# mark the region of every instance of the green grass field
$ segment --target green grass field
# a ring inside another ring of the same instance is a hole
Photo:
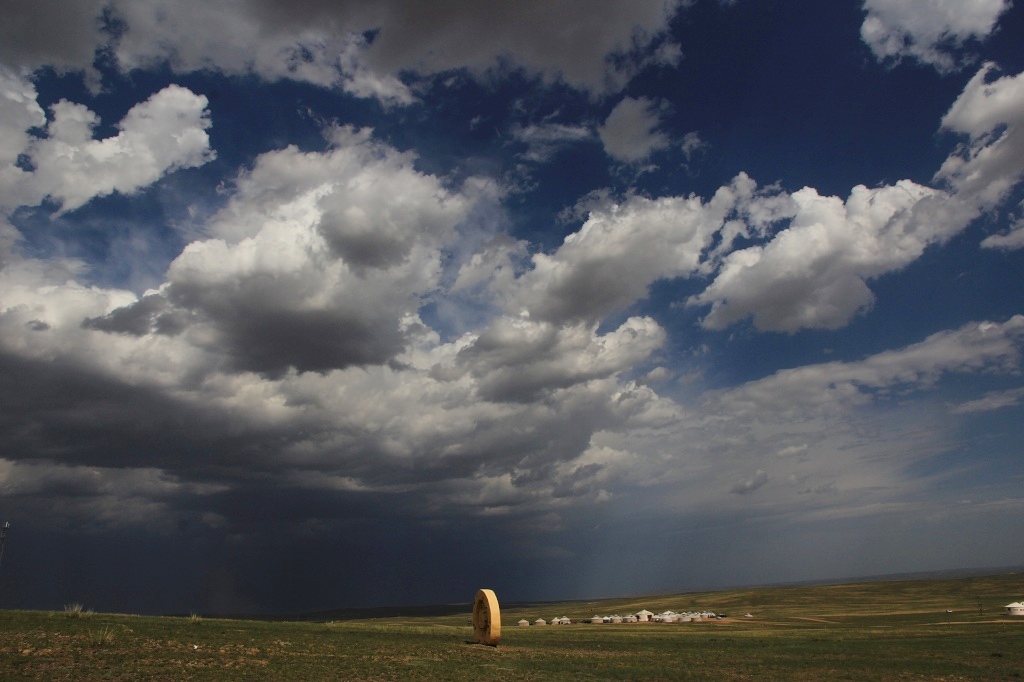
[[[1024,618],[1005,617],[1003,605],[1024,598],[1024,574],[955,579],[856,583],[845,585],[763,588],[625,599],[522,605],[502,608],[502,642],[497,648],[474,645],[467,600],[466,614],[348,620],[335,622],[291,622],[159,617],[64,612],[0,611],[0,680],[316,680],[339,679],[394,680],[564,679],[865,680],[1024,680]],[[702,623],[545,626],[517,627],[517,620],[566,616],[578,621],[595,614],[634,613],[644,607],[653,612],[706,609],[730,614],[727,619]]]

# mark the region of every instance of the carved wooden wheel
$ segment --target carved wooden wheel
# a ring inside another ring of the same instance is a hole
[[[474,602],[472,619],[476,641],[489,646],[497,646],[500,640],[501,625],[499,604],[494,592],[489,589],[480,589],[476,594]]]

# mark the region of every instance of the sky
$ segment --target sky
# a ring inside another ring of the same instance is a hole
[[[0,520],[11,523],[0,569],[0,608],[59,609],[66,603],[128,613],[297,613],[345,607],[469,602],[481,586],[507,601],[623,596],[923,571],[1023,565],[1024,457],[1024,3],[1007,0],[524,0],[516,3],[292,0],[6,0],[0,3]]]

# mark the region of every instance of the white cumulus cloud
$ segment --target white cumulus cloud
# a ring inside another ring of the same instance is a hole
[[[453,239],[455,226],[466,216],[470,201],[460,194],[447,191],[437,178],[414,171],[412,156],[373,142],[368,132],[342,128],[332,132],[332,147],[324,153],[305,153],[291,147],[261,155],[254,168],[237,179],[237,190],[228,205],[209,221],[210,239],[190,243],[170,266],[160,296],[167,298],[170,308],[147,306],[153,326],[173,315],[209,335],[203,346],[224,351],[231,364],[253,371],[275,373],[292,367],[300,371],[325,371],[350,365],[383,363],[402,350],[420,303],[419,296],[436,289],[441,272],[441,246]]]
[[[981,246],[985,248],[995,248],[1009,250],[1024,248],[1024,220],[1018,220],[1010,226],[1006,232],[991,235],[987,237],[981,242]]]
[[[901,268],[918,258],[928,245],[941,243],[964,228],[975,215],[975,210],[943,192],[904,180],[895,185],[871,189],[857,185],[845,202],[840,197],[824,197],[812,188],[804,188],[789,196],[794,208],[791,222],[765,245],[752,246],[727,254],[713,282],[700,294],[689,299],[691,305],[712,305],[702,324],[718,330],[750,316],[758,329],[791,332],[804,328],[838,328],[846,325],[853,316],[870,308],[875,298],[866,283],[871,278]]]
[[[964,199],[976,202],[983,208],[990,209],[1000,203],[1024,175],[1024,73],[990,80],[990,76],[996,69],[995,64],[987,63],[974,75],[942,120],[942,129],[969,136],[968,143],[959,147],[944,163],[936,175],[937,179],[947,181]]]
[[[542,123],[525,126],[518,126],[512,130],[513,137],[518,141],[526,145],[527,149],[523,156],[525,160],[535,162],[545,162],[549,160],[564,146],[590,139],[594,135],[588,127],[580,125],[571,125],[556,123]]]
[[[623,308],[645,296],[650,284],[662,278],[691,275],[700,269],[702,253],[739,203],[750,201],[755,185],[742,174],[730,186],[722,187],[707,203],[696,196],[651,198],[632,196],[620,203],[604,199],[590,206],[587,219],[580,229],[566,238],[561,246],[551,254],[537,253],[532,259],[532,268],[519,279],[508,300],[508,308],[515,312],[526,310],[532,316],[547,320],[599,320],[612,311]]]
[[[211,126],[205,97],[180,86],[170,85],[130,109],[118,125],[118,135],[97,140],[92,133],[100,121],[96,114],[83,105],[62,100],[51,106],[51,118],[40,138],[26,133],[26,127],[37,127],[43,123],[33,89],[25,82],[7,77],[4,83],[6,108],[12,111],[12,116],[4,126],[13,129],[2,151],[6,165],[0,172],[0,204],[10,207],[37,204],[47,197],[61,204],[62,211],[75,210],[93,198],[117,192],[130,194],[155,182],[168,172],[203,165],[214,157],[206,130]],[[15,166],[20,157],[26,159],[30,167]]]
[[[626,97],[615,106],[602,126],[597,131],[607,154],[617,161],[628,163],[637,163],[646,159],[654,152],[667,148],[670,144],[669,136],[658,130],[660,119],[657,103],[646,98],[638,98]]]
[[[1011,6],[1011,0],[865,0],[864,5],[867,14],[861,27],[861,37],[880,61],[909,57],[944,72],[958,68],[961,64],[954,52],[970,39],[983,40],[992,33],[1001,14]]]

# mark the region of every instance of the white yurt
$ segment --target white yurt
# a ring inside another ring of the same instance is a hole
[[[621,624],[623,621],[622,617],[618,615],[612,615],[610,621],[613,624]]]
[[[654,614],[645,609],[637,612],[636,617],[639,622],[648,622]]]
[[[623,618],[623,622],[628,623],[637,623],[638,619],[636,615],[629,615],[624,617]]]
[[[1014,616],[1024,616],[1024,602],[1014,602],[1009,604],[1005,607],[1007,615]]]
[[[602,617],[600,616],[595,615],[589,620],[593,624],[602,624],[604,621]]]
[[[525,619],[520,619],[517,624],[521,627],[530,625],[529,621]]]
[[[547,625],[547,621],[543,618],[539,618],[534,621],[534,625]]]

